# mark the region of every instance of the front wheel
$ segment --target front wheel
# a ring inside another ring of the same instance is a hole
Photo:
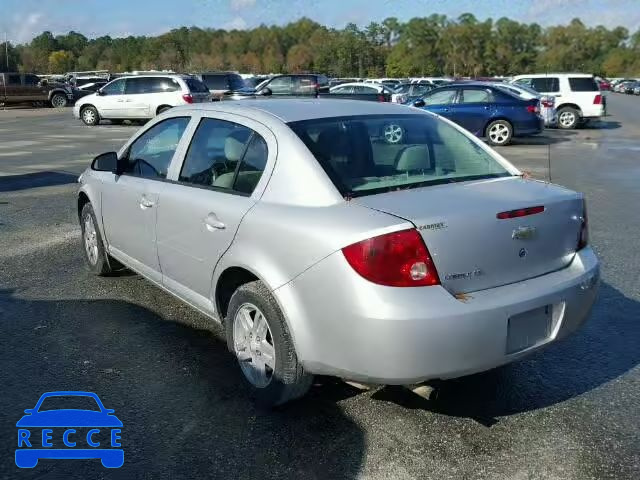
[[[311,386],[313,377],[305,372],[298,360],[285,319],[277,303],[266,286],[260,280],[241,285],[231,297],[225,321],[226,335],[229,350],[234,353],[239,363],[242,374],[248,384],[252,394],[258,404],[265,407],[277,406],[303,396]]]
[[[100,119],[98,112],[96,108],[92,106],[87,106],[89,107],[84,107],[81,111],[80,115],[83,122],[88,126],[94,126],[99,123]]]
[[[86,264],[90,271],[96,275],[103,276],[109,275],[112,271],[102,240],[95,214],[90,203],[86,203],[81,211],[80,220],[82,236],[82,242]]]
[[[508,145],[512,139],[513,131],[511,124],[505,120],[497,120],[492,122],[487,126],[486,135],[488,143],[495,146],[501,146]]]
[[[580,117],[579,113],[576,109],[569,107],[563,107],[558,113],[558,126],[563,129],[575,129],[579,123]]]
[[[67,98],[64,94],[58,93],[57,93],[52,96],[50,101],[53,108],[62,108],[66,107],[67,103]]]

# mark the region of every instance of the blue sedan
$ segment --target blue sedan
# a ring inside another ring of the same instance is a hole
[[[514,136],[526,136],[540,133],[544,126],[544,121],[540,114],[539,99],[526,100],[491,85],[479,83],[461,83],[448,85],[431,91],[422,97],[409,104],[427,110],[447,118],[465,128],[477,136],[486,138],[490,144],[501,146],[509,144]]]

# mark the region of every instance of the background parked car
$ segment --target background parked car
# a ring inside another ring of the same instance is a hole
[[[586,124],[589,120],[601,118],[605,113],[604,98],[594,77],[588,74],[581,74],[552,73],[546,74],[521,75],[513,78],[512,83],[528,86],[545,95],[555,97],[558,116],[558,127],[565,129],[574,129],[580,124]]]
[[[555,106],[555,97],[542,95],[531,88],[524,85],[516,84],[498,83],[497,87],[510,92],[524,99],[538,99],[540,102],[540,113],[547,127],[557,125],[557,112]]]
[[[70,87],[63,84],[43,80],[34,74],[24,73],[0,73],[0,104],[11,105],[28,103],[36,105],[42,105],[47,104],[57,108],[64,108],[69,102],[73,101],[73,93]]]
[[[399,94],[405,94],[408,102],[415,100],[426,94],[428,92],[437,87],[431,83],[404,83],[399,85],[394,89],[394,93]]]
[[[329,93],[329,81],[327,76],[319,74],[290,74],[285,75],[277,75],[262,83],[256,87],[256,94],[266,96],[316,96],[320,93]]]
[[[405,103],[409,97],[404,93],[398,93],[390,87],[386,85],[360,82],[354,82],[352,83],[347,83],[330,88],[330,94],[370,94],[374,93],[378,94],[389,95],[390,102],[399,103]]]
[[[91,83],[84,83],[76,87],[72,87],[73,96],[74,102],[81,98],[96,92],[103,87],[109,82],[105,80],[97,81]]]
[[[217,101],[225,99],[239,99],[252,97],[254,93],[254,89],[246,84],[244,79],[238,74],[233,72],[211,72],[195,74],[194,77],[202,81],[207,87],[212,96],[212,100]]]
[[[175,106],[194,103],[209,102],[211,98],[208,88],[198,79],[190,76],[182,75],[142,75],[116,78],[93,94],[84,97],[77,101],[74,107],[74,116],[90,126],[97,125],[101,119],[108,119],[116,122],[128,119],[149,119]]]
[[[477,83],[462,83],[448,85],[431,91],[421,98],[413,102],[413,106],[433,112],[445,117],[460,125],[479,137],[485,137],[490,144],[500,146],[509,144],[513,136],[524,136],[541,133],[543,126],[543,120],[540,115],[539,99],[523,99],[509,92],[492,85]]]

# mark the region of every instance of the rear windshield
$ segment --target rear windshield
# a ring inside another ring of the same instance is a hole
[[[338,189],[345,196],[359,196],[436,184],[509,176],[509,172],[489,154],[464,134],[441,120],[426,114],[422,115],[384,115],[343,117],[308,120],[290,123],[292,129],[306,145]]]
[[[207,93],[210,91],[209,90],[205,84],[199,80],[195,78],[186,78],[185,81],[191,93]]]
[[[569,77],[569,84],[572,91],[577,92],[586,92],[599,91],[599,88],[595,80],[591,77]]]

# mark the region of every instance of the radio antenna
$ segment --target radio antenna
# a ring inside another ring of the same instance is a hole
[[[549,183],[552,183],[551,166],[551,146],[550,142],[548,142],[547,147],[548,167],[548,173]]]

